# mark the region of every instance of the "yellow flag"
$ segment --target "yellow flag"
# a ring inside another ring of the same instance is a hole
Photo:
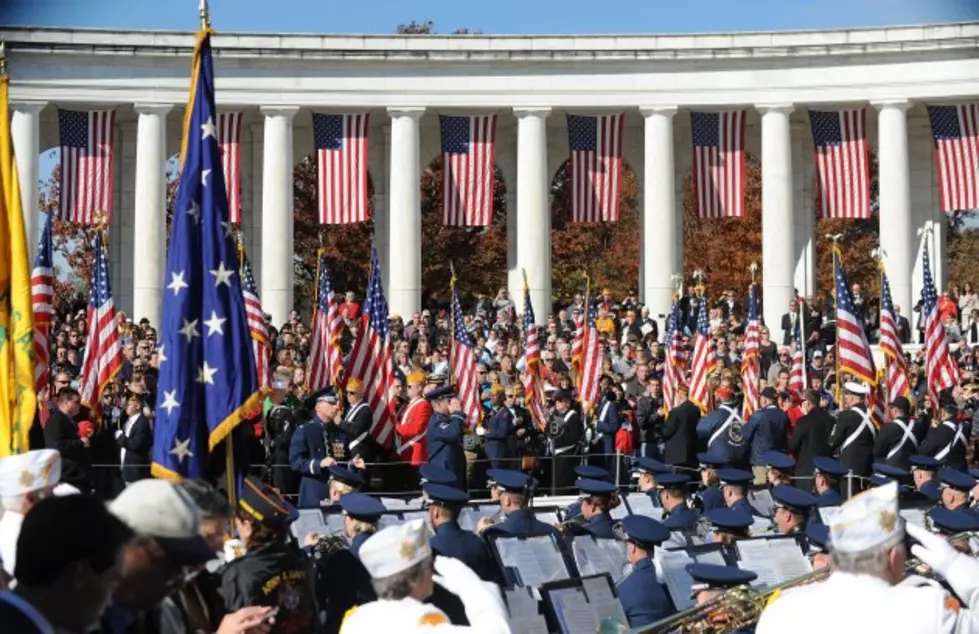
[[[14,157],[10,128],[8,77],[4,75],[0,77],[0,457],[29,451],[28,434],[34,418],[37,402],[33,380],[33,354],[34,336],[30,278],[30,267],[17,171]]]

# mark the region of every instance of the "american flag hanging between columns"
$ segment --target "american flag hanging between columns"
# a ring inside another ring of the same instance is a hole
[[[932,129],[941,195],[941,205],[944,212],[979,209],[979,102],[952,106],[929,106],[928,111]]]
[[[114,110],[79,111],[59,110],[60,154],[60,198],[57,214],[59,218],[77,224],[96,224],[100,214],[105,216],[104,222],[108,225],[111,219],[113,198]]]
[[[442,213],[444,226],[489,226],[492,222],[494,196],[496,115],[476,115],[472,116],[440,116],[440,124],[443,161]]]
[[[325,114],[313,113],[313,128],[317,159],[317,183],[319,220],[321,224],[347,224],[367,221],[369,204],[368,195],[368,141],[369,113],[343,114]]]
[[[233,224],[241,224],[241,149],[242,111],[220,113],[218,117],[218,135],[224,176],[227,190],[229,221]]]
[[[569,167],[570,171],[569,192],[572,221],[592,223],[617,221],[619,217],[622,187],[622,147],[624,114],[592,116],[567,115],[570,152]]]
[[[697,214],[703,218],[740,217],[744,215],[746,176],[746,163],[744,146],[746,110],[717,112],[691,112],[691,123],[693,146],[693,180]]]
[[[870,218],[870,167],[868,147],[866,136],[866,109],[860,109],[827,112],[809,111],[814,145],[820,218]]]

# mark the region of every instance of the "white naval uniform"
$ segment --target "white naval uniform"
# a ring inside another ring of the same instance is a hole
[[[958,612],[946,608],[946,593],[939,588],[929,586],[913,587],[906,585],[892,586],[880,578],[835,571],[826,581],[786,591],[765,609],[755,630],[756,634],[827,634],[865,634],[871,632],[891,634],[979,634],[979,585],[978,563],[962,554],[962,559],[953,563],[948,575],[957,582],[951,585],[959,590],[968,590],[960,595],[965,603]]]
[[[3,569],[9,576],[13,577],[16,560],[16,546],[22,523],[24,519],[24,515],[20,513],[8,510],[4,510],[0,519],[0,557],[3,563]]]

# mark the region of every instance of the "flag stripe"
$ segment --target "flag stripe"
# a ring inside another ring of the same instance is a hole
[[[820,218],[870,218],[870,189],[868,147],[866,136],[866,109],[854,109],[836,112],[810,111],[810,120],[814,144],[818,195]]]
[[[31,276],[31,290],[33,315],[35,328],[34,335],[34,379],[35,391],[39,393],[48,386],[48,375],[50,367],[49,345],[50,327],[54,314],[54,276],[52,252],[51,216],[46,215]]]
[[[218,136],[228,200],[229,221],[234,224],[241,224],[241,200],[240,196],[241,184],[241,135],[243,111],[220,113],[218,117]]]
[[[314,137],[317,154],[317,179],[319,219],[321,224],[348,224],[368,221],[368,145],[369,113],[341,114],[325,114],[313,113]]]
[[[113,194],[113,137],[115,114],[113,110],[77,111],[59,110],[60,153],[60,198],[57,217],[78,224],[95,224],[98,212],[105,214],[106,224],[111,217]]]
[[[457,287],[453,283],[452,288],[452,302],[453,335],[450,348],[451,370],[454,380],[457,394],[466,417],[466,421],[468,429],[473,429],[482,421],[482,407],[479,397],[476,373],[476,353],[477,343],[467,329],[462,316],[462,309]]]
[[[570,171],[571,213],[573,222],[613,222],[619,219],[621,199],[622,165],[622,142],[624,126],[624,114],[592,116],[567,115],[570,151],[569,167]]]
[[[693,145],[693,176],[698,216],[705,218],[738,217],[744,216],[745,183],[745,152],[744,147],[746,110],[718,112],[691,112],[691,122]]]
[[[443,161],[442,215],[444,226],[488,226],[492,222],[495,176],[495,151],[497,120],[496,115],[474,115],[470,116],[440,116],[440,126]]]
[[[947,212],[962,210],[970,210],[979,208],[979,102],[952,106],[929,106],[928,111],[932,129],[940,188],[942,209]]]
[[[745,331],[742,363],[741,370],[742,377],[743,403],[743,416],[745,420],[759,408],[760,372],[760,328],[757,304],[757,286],[752,284],[749,289],[747,320]]]
[[[343,322],[329,275],[328,264],[325,254],[321,254],[319,261],[317,300],[313,321],[313,330],[310,344],[308,378],[309,388],[314,391],[328,385],[338,385],[342,371],[343,355],[339,343],[343,327]]]
[[[941,322],[941,314],[937,292],[931,272],[929,249],[926,241],[923,253],[923,271],[922,306],[925,334],[925,366],[927,383],[932,405],[937,410],[939,403],[939,396],[942,391],[957,385],[961,381],[960,373],[956,360],[951,355],[944,326]]]
[[[90,296],[87,314],[88,328],[84,358],[81,371],[81,386],[80,393],[82,402],[94,407],[98,405],[104,388],[122,366],[124,361],[111,289],[109,267],[106,256],[105,231],[98,231],[93,248],[95,261],[90,282]]]

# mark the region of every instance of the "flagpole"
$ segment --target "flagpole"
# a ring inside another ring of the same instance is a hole
[[[586,271],[583,275],[586,282],[586,287],[584,297],[582,323],[582,338],[581,349],[579,352],[579,369],[576,373],[574,384],[578,390],[580,396],[582,390],[581,380],[584,376],[585,372],[580,371],[584,357],[584,335],[587,334],[587,324],[590,312],[590,278]]]
[[[448,351],[448,385],[454,385],[454,375],[452,362],[453,360],[453,351],[455,347],[455,338],[456,334],[455,330],[456,310],[456,290],[456,278],[452,261],[450,259],[450,341]]]
[[[834,345],[834,357],[836,377],[834,392],[834,399],[838,408],[841,405],[840,400],[841,384],[839,350],[839,303],[840,299],[838,293],[834,293],[835,300],[834,305],[836,335]],[[843,234],[827,234],[826,237],[831,241],[833,257],[833,287],[835,290],[837,283],[838,269],[837,264],[841,258],[841,252],[838,245]]]
[[[806,336],[804,316],[804,303],[800,300],[798,303],[798,314],[800,333],[800,342],[799,342],[802,354],[803,369],[802,374],[803,390],[808,390],[808,370],[806,354]]]
[[[878,310],[878,329],[881,328],[884,309],[884,278],[886,271],[884,260],[886,253],[882,248],[879,247],[871,251],[871,256],[877,263],[879,271],[880,299]],[[885,399],[890,402],[889,388],[885,377],[884,382]],[[881,349],[884,360],[884,366],[881,370],[887,367],[888,363],[886,351]],[[881,375],[879,369],[877,378],[879,384],[881,380]]]

